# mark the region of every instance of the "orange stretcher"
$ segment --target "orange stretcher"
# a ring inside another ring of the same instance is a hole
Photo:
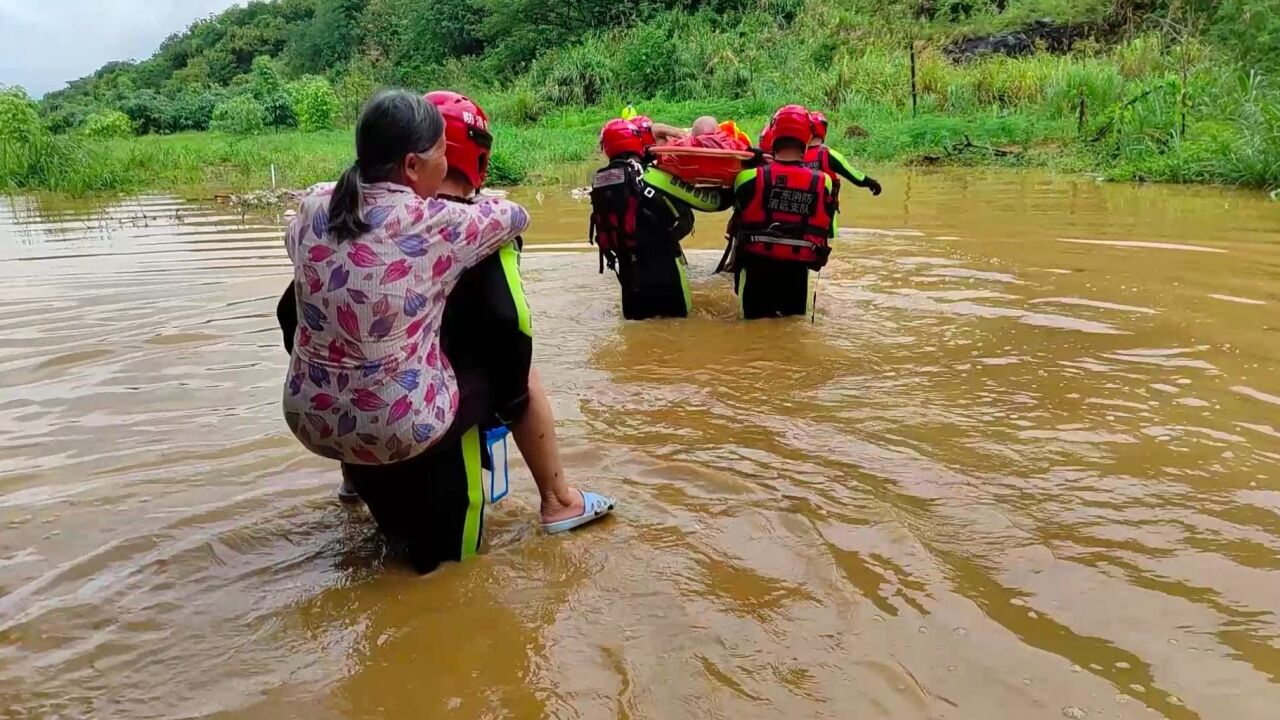
[[[732,187],[737,176],[755,156],[752,152],[732,150],[670,146],[654,146],[649,150],[657,167],[688,183],[698,186]]]

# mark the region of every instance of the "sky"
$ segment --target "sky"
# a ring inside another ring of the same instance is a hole
[[[108,61],[147,58],[169,34],[185,29],[191,22],[239,3],[232,0],[0,0],[0,84],[23,86],[34,98],[62,87],[66,82],[89,74]]]

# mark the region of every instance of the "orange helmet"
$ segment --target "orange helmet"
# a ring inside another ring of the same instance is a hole
[[[773,117],[770,124],[771,135],[774,142],[783,138],[795,140],[807,146],[814,134],[813,125],[809,111],[802,106],[793,104],[780,108]]]
[[[452,91],[441,90],[427,93],[424,99],[438,108],[445,121],[446,160],[450,168],[458,170],[476,187],[481,187],[486,182],[492,143],[487,116],[477,104],[466,96]]]
[[[608,121],[603,127],[600,136],[600,148],[610,160],[622,155],[629,154],[642,155],[651,143],[645,143],[645,132],[632,121],[619,118]]]

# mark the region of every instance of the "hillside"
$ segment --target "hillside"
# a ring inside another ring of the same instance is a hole
[[[10,91],[9,104],[24,103],[27,111],[0,108],[0,145],[12,118],[36,109],[49,147],[71,143],[104,165],[101,180],[71,190],[114,189],[167,154],[177,163],[236,165],[236,158],[187,133],[211,130],[238,136],[347,126],[370,91],[384,85],[457,88],[477,96],[514,140],[498,150],[498,180],[516,182],[592,156],[594,128],[628,101],[679,123],[708,110],[757,125],[779,104],[797,101],[828,110],[843,149],[866,161],[1049,164],[1122,178],[1280,186],[1280,105],[1273,75],[1280,67],[1280,0],[642,0],[631,2],[536,0],[278,0],[233,8],[169,37],[148,60],[112,63],[44,98],[37,109]],[[20,163],[12,149],[0,156],[0,187],[57,186],[29,156]],[[158,182],[212,181],[156,167]],[[308,160],[309,172],[326,172],[343,160]],[[119,136],[176,134],[176,138],[124,141]],[[293,159],[262,156],[290,170]],[[917,92],[912,93],[913,46]]]

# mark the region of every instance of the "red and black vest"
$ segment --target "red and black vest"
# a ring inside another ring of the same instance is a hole
[[[647,253],[680,255],[679,242],[692,231],[693,222],[691,210],[683,203],[675,202],[644,180],[645,167],[637,159],[616,159],[594,173],[590,192],[592,207],[589,241],[599,246],[601,273],[606,265],[616,270],[618,261]]]
[[[643,183],[643,166],[635,159],[616,159],[594,173],[590,193],[592,208],[588,240],[598,246],[601,258],[601,273],[606,262],[611,269],[615,268],[618,256],[634,253],[637,242],[636,231],[640,205],[646,191],[651,194],[656,192]]]
[[[823,144],[807,148],[802,164],[806,167],[821,172],[830,178],[832,182],[832,193],[835,197],[839,197],[841,178],[832,166],[829,148]]]
[[[804,263],[816,270],[825,265],[830,252],[829,241],[833,229],[834,197],[827,189],[826,177],[822,173],[799,164],[772,162],[758,169],[750,202],[738,212],[735,218],[735,238],[740,252],[776,261]]]

